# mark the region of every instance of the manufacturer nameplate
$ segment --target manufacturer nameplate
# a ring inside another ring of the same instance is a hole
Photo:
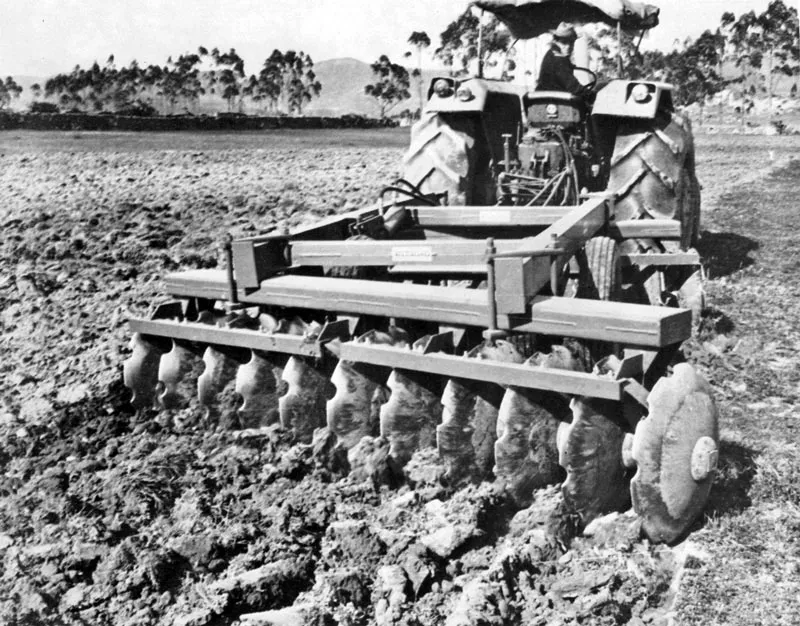
[[[394,263],[409,263],[432,262],[434,254],[432,248],[428,246],[399,246],[391,248],[391,258]]]

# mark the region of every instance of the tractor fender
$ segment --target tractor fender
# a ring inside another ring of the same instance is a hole
[[[669,111],[673,110],[672,95],[673,86],[667,83],[650,81],[614,80],[598,91],[592,110],[592,116],[603,116],[648,119],[654,119],[659,111]]]
[[[428,92],[428,101],[425,108],[426,112],[445,113],[483,113],[489,108],[496,108],[499,102],[503,102],[506,109],[512,101],[521,113],[522,99],[526,90],[520,86],[501,81],[473,78],[462,80],[446,77],[432,79]],[[445,88],[436,89],[437,84]]]
[[[412,126],[410,147],[403,160],[403,177],[426,193],[447,193],[449,204],[495,204],[495,189],[492,166],[503,161],[505,140],[519,135],[523,122],[523,98],[526,92],[525,87],[501,81],[473,78],[462,80],[451,78],[437,78],[432,81],[428,96],[429,100],[420,120]],[[435,84],[441,81],[438,89]]]

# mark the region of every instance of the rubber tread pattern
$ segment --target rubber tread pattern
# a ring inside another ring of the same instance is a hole
[[[686,249],[695,245],[699,234],[699,216],[700,206],[699,187],[694,170],[694,148],[690,122],[685,118],[675,113],[668,113],[657,119],[625,122],[620,124],[612,157],[608,189],[618,194],[615,209],[617,219],[621,220],[642,218],[665,219],[679,219],[682,224],[681,248]]]
[[[473,186],[475,182],[475,168],[477,156],[475,152],[474,125],[470,120],[459,116],[446,116],[436,113],[428,113],[412,126],[411,145],[403,159],[403,178],[417,185],[422,193],[440,193],[447,192],[450,205],[465,205],[474,203]]]
[[[607,301],[616,301],[620,299],[622,285],[621,264],[617,242],[609,237],[599,236],[588,240],[582,250],[576,255],[579,268],[579,276],[576,297],[580,298]],[[609,355],[609,343],[600,341],[575,340],[572,344],[585,371],[591,371],[594,363]]]

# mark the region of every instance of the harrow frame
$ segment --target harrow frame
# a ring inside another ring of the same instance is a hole
[[[491,381],[495,383],[621,401],[627,388],[638,401],[644,402],[641,383],[659,377],[651,368],[663,363],[676,347],[691,336],[691,311],[646,305],[539,295],[547,287],[558,294],[557,281],[570,257],[589,239],[600,232],[639,237],[680,237],[680,223],[674,220],[631,220],[615,223],[612,194],[590,194],[578,207],[419,207],[400,202],[400,221],[404,226],[405,239],[347,241],[346,235],[372,230],[385,223],[382,210],[368,209],[345,214],[288,235],[254,237],[226,242],[228,265],[225,270],[190,270],[165,276],[166,291],[181,301],[160,306],[150,319],[131,318],[129,327],[145,341],[157,342],[159,337],[229,348],[243,348],[322,359],[334,349],[341,359],[437,374]],[[359,315],[434,321],[442,327],[482,327],[487,341],[525,332],[624,344],[638,367],[625,366],[625,379],[612,379],[589,373],[533,370],[514,364],[486,361],[472,362],[452,355],[459,349],[451,333],[421,353],[346,341]],[[329,321],[315,338],[276,332],[221,327],[187,320],[187,312],[211,308],[214,301],[230,309],[263,306],[324,311]],[[485,290],[318,276],[309,270],[341,265],[390,268],[391,274],[433,277],[466,274],[488,279]],[[640,254],[623,256],[628,265],[648,266],[698,263],[696,251],[670,254]],[[509,239],[464,239],[438,229],[481,235],[506,227],[544,229],[532,236]]]

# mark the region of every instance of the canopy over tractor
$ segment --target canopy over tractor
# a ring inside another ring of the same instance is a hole
[[[514,37],[521,39],[534,38],[551,30],[564,21],[578,24],[595,23],[603,23],[614,26],[618,25],[625,31],[639,31],[651,29],[658,24],[659,8],[652,5],[628,0],[477,0],[474,5],[495,14],[508,28]]]

